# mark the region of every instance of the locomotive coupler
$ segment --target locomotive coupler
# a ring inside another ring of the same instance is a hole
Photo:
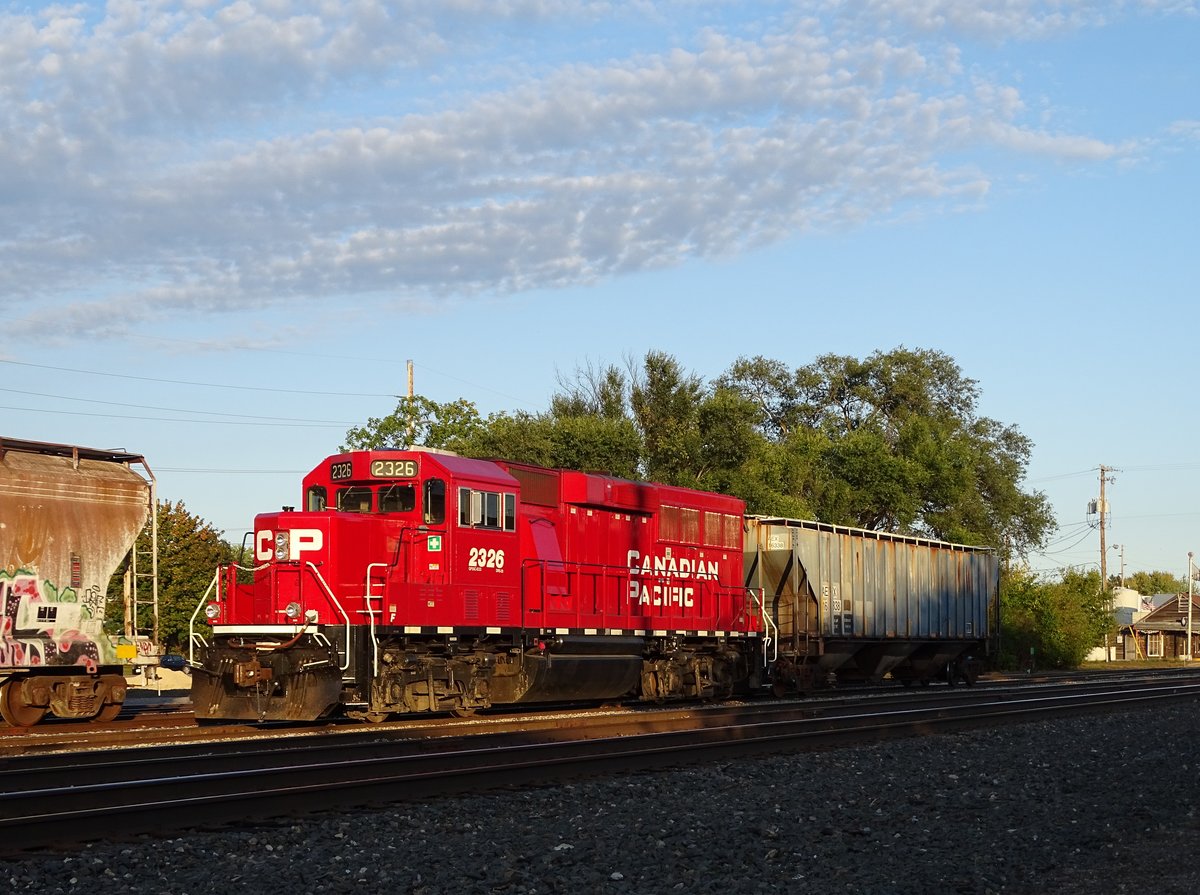
[[[271,680],[273,676],[273,669],[269,667],[263,667],[256,658],[249,661],[237,663],[233,670],[234,681],[237,687],[253,687],[258,683]]]

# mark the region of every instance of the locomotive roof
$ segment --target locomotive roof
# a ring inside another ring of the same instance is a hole
[[[416,447],[405,449],[386,449],[350,451],[328,457],[314,471],[320,470],[325,464],[339,457],[363,457],[370,458],[389,457],[419,453],[453,476],[496,483],[511,487],[517,487],[517,481],[504,469],[491,460],[483,460],[466,457],[447,451],[436,450]]]
[[[518,481],[504,469],[493,461],[470,458],[454,454],[435,452],[429,452],[429,455],[452,475],[467,478],[488,480],[515,487]]]

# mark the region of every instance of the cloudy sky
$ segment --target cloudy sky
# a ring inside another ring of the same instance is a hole
[[[790,2],[518,0],[26,3],[0,3],[0,435],[144,452],[166,497],[184,503],[236,540],[258,512],[298,501],[300,475],[338,447],[347,428],[390,411],[414,361],[417,391],[439,401],[467,397],[483,411],[544,409],[559,377],[661,348],[709,379],[741,356],[759,354],[801,367],[825,352],[862,356],[901,345],[945,351],[981,386],[984,414],[1017,426],[1036,443],[1028,484],[1053,498],[1062,529],[1037,569],[1098,561],[1098,537],[1086,514],[1102,464],[1116,468],[1109,542],[1124,545],[1128,569],[1186,570],[1188,549],[1200,553],[1196,307],[1200,125],[1200,3],[1195,0],[797,0]]]

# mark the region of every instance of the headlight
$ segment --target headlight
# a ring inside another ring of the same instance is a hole
[[[210,620],[214,620],[220,617],[221,613],[221,607],[219,603],[208,603],[205,608],[205,616]]]
[[[300,617],[301,611],[301,605],[297,602],[290,602],[285,609],[285,615],[290,619],[296,619]]]
[[[281,531],[276,533],[275,538],[275,557],[276,561],[284,561],[289,558],[290,550],[290,532],[286,531]]]

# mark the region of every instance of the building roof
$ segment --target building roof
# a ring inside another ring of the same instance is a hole
[[[1187,626],[1187,612],[1188,594],[1156,595],[1154,596],[1168,598],[1132,623],[1139,630],[1165,630],[1178,631],[1185,630]],[[1200,631],[1200,594],[1193,594],[1191,598],[1193,631]]]

